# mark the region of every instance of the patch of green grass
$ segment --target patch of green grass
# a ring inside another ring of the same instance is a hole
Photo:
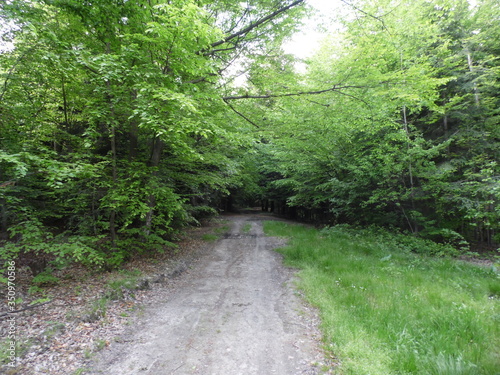
[[[214,233],[219,234],[217,235],[223,234],[229,231],[230,227],[229,225],[223,225],[223,226],[215,228],[214,231]]]
[[[75,370],[72,375],[79,375],[83,374],[87,371],[89,370],[85,368],[80,368],[76,370]]]
[[[9,363],[10,361],[9,355],[10,355],[9,351],[10,345],[10,341],[11,340],[6,337],[4,339],[0,340],[0,365]]]
[[[44,336],[46,340],[51,340],[58,334],[62,332],[66,329],[66,325],[64,323],[58,322],[49,321],[47,329],[43,332],[43,336]]]
[[[301,284],[309,301],[320,309],[326,345],[340,361],[336,374],[369,374],[373,375],[410,374],[461,375],[499,374],[500,362],[500,341],[499,276],[491,270],[452,259],[424,256],[415,252],[427,253],[426,245],[436,254],[440,253],[439,245],[422,243],[410,236],[397,238],[367,230],[357,233],[351,229],[339,228],[323,231],[274,221],[265,223],[264,229],[268,235],[289,237],[289,244],[280,250],[289,265],[300,268]]]
[[[219,237],[218,235],[209,233],[210,234],[205,234],[202,236],[202,240],[209,242],[217,241]]]
[[[133,277],[137,277],[142,275],[142,273],[139,269],[133,268],[135,269],[129,270],[123,269],[118,272],[120,274],[126,276]]]
[[[91,350],[87,349],[85,349],[83,355],[84,353],[84,358],[87,359],[87,360],[92,358],[93,354]]]
[[[106,316],[107,308],[109,300],[109,298],[107,297],[102,297],[93,301],[88,315],[90,321],[96,321]]]
[[[108,287],[113,291],[119,291],[123,288],[131,290],[135,289],[138,281],[139,280],[135,277],[128,277],[124,278],[119,278],[108,282]]]
[[[44,286],[50,286],[57,285],[59,282],[59,278],[56,277],[52,274],[52,270],[48,269],[44,271],[35,276],[32,280],[32,284],[39,287]]]
[[[252,225],[250,223],[246,223],[242,228],[242,232],[245,233],[249,233],[251,229]]]
[[[230,226],[226,224],[221,226],[215,227],[212,231],[212,233],[207,233],[202,235],[201,237],[203,241],[212,242],[217,241],[222,235],[226,233],[230,230]],[[227,223],[227,220],[223,221]]]
[[[95,342],[94,347],[94,351],[99,351],[105,348],[107,346],[108,342],[102,339],[99,339]]]
[[[140,277],[143,273],[140,271],[135,269],[133,270],[120,270],[117,276],[107,282],[108,290],[105,296],[111,300],[117,300],[123,298],[125,290],[134,291],[141,288]]]

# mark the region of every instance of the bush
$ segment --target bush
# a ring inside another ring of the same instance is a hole
[[[218,215],[218,211],[214,208],[209,206],[203,205],[201,206],[189,206],[187,209],[188,213],[197,221],[208,218],[213,217]]]
[[[96,249],[96,242],[102,238],[97,236],[92,237],[88,236],[67,236],[63,234],[55,236],[44,226],[36,218],[31,220],[22,222],[8,229],[11,235],[12,241],[5,243],[3,247],[0,247],[0,258],[4,264],[0,264],[0,272],[5,272],[5,264],[10,261],[16,261],[23,257],[30,260],[28,265],[32,270],[35,276],[44,271],[47,265],[47,258],[55,266],[62,266],[69,263],[77,262],[89,266],[96,266],[100,267],[104,261],[102,254]],[[22,263],[17,266],[23,266]]]
[[[46,271],[40,273],[37,275],[32,279],[32,283],[36,286],[46,286],[55,285],[59,282],[59,278],[55,277],[52,273],[51,270],[44,270]]]
[[[400,250],[404,252],[413,252],[419,254],[433,256],[457,256],[459,253],[457,249],[448,243],[438,243],[428,239],[402,233],[392,232],[381,227],[373,226],[366,228],[358,228],[345,224],[340,224],[335,226],[326,228],[322,231],[322,235],[341,235],[364,239],[369,238],[382,246]]]

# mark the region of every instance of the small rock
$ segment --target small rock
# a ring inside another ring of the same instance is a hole
[[[168,274],[168,278],[174,278],[180,275],[188,269],[187,265],[183,262],[181,262],[175,266],[173,270],[169,273]]]
[[[136,289],[137,290],[148,290],[151,288],[150,283],[148,278],[143,278],[145,279],[141,279],[137,282]]]

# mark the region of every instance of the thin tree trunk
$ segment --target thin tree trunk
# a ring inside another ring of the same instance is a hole
[[[112,184],[111,189],[116,189],[117,183],[117,157],[116,140],[115,117],[115,113],[114,106],[111,100],[111,82],[108,80],[106,80],[107,94],[108,103],[110,111],[111,116],[111,120],[108,129],[110,136],[111,155],[112,159],[111,161],[112,167]],[[112,207],[110,214],[109,222],[110,228],[110,232],[111,242],[112,248],[115,248],[117,235],[116,234],[116,209]],[[106,44],[106,53],[109,54],[111,53],[111,47],[109,41]]]
[[[8,222],[7,217],[8,217],[6,201],[5,198],[1,198],[3,199],[0,199],[1,211],[1,222],[0,239],[5,239],[5,241],[8,237],[7,226]]]
[[[113,123],[111,126],[111,139],[110,137],[112,156],[112,189],[115,189],[117,185],[117,162],[116,157],[117,159],[116,148],[116,131]],[[116,211],[113,207],[110,214],[110,221],[109,219],[110,229],[110,233],[112,246],[114,249],[116,242]],[[114,115],[112,110],[113,118]]]
[[[154,136],[152,144],[152,149],[150,162],[150,166],[155,168],[158,167],[161,159],[161,155],[164,145],[163,141],[157,136]],[[146,215],[145,222],[145,228],[144,230],[145,236],[149,236],[151,231],[152,223],[154,215],[154,209],[156,205],[156,199],[154,194],[151,194],[148,199],[148,205],[150,209]],[[157,170],[155,169],[152,174],[152,178],[155,178],[157,175]]]
[[[414,192],[414,183],[413,168],[411,158],[408,164],[408,169],[410,181],[410,194],[411,206],[413,210],[415,209]],[[407,110],[404,104],[402,109],[403,115],[403,123],[404,129],[408,139],[407,147],[407,151],[410,152],[410,135],[407,118]],[[410,228],[413,233],[418,233],[418,224],[414,222],[414,226],[410,225]],[[409,218],[407,217],[405,212],[405,215],[409,223]]]
[[[92,223],[92,227],[94,235],[97,236],[98,234],[97,226],[98,216],[98,210],[96,209],[97,203],[96,195],[96,191],[95,184],[92,189],[92,198],[91,205]]]
[[[139,129],[137,120],[134,118],[135,119],[131,119],[129,127],[129,160],[131,161],[136,159],[138,150],[138,131]],[[137,99],[137,93],[134,89],[129,96],[131,96],[131,100],[132,102]]]
[[[62,75],[61,78],[62,93],[63,101],[63,106],[64,120],[64,124],[66,128],[69,124],[68,115],[67,94],[66,96],[65,84],[64,75]]]
[[[129,130],[129,160],[132,161],[136,159],[137,158],[138,144],[138,124],[136,120],[131,120]]]
[[[449,138],[449,125],[448,121],[449,119],[447,114],[445,114],[443,120],[443,128],[444,132],[445,140],[448,140]],[[446,154],[449,159],[450,156],[450,145],[448,144],[446,148]]]
[[[478,89],[477,84],[475,81],[473,84],[473,89],[474,93],[475,101],[476,106],[479,107],[480,105],[479,93]],[[466,50],[469,70],[472,74],[474,71],[474,69],[472,57],[470,52],[468,48]]]

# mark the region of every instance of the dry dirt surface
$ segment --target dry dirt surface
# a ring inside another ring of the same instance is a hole
[[[156,375],[181,374],[226,375],[266,375],[321,374],[326,368],[319,342],[318,320],[314,310],[307,306],[294,286],[294,272],[283,266],[281,256],[273,250],[285,242],[281,239],[263,236],[262,216],[254,214],[225,216],[231,227],[230,231],[214,243],[191,267],[190,271],[180,275],[174,287],[160,300],[146,308],[141,316],[118,339],[96,355],[86,368],[91,370],[85,374],[125,375],[140,374]]]

